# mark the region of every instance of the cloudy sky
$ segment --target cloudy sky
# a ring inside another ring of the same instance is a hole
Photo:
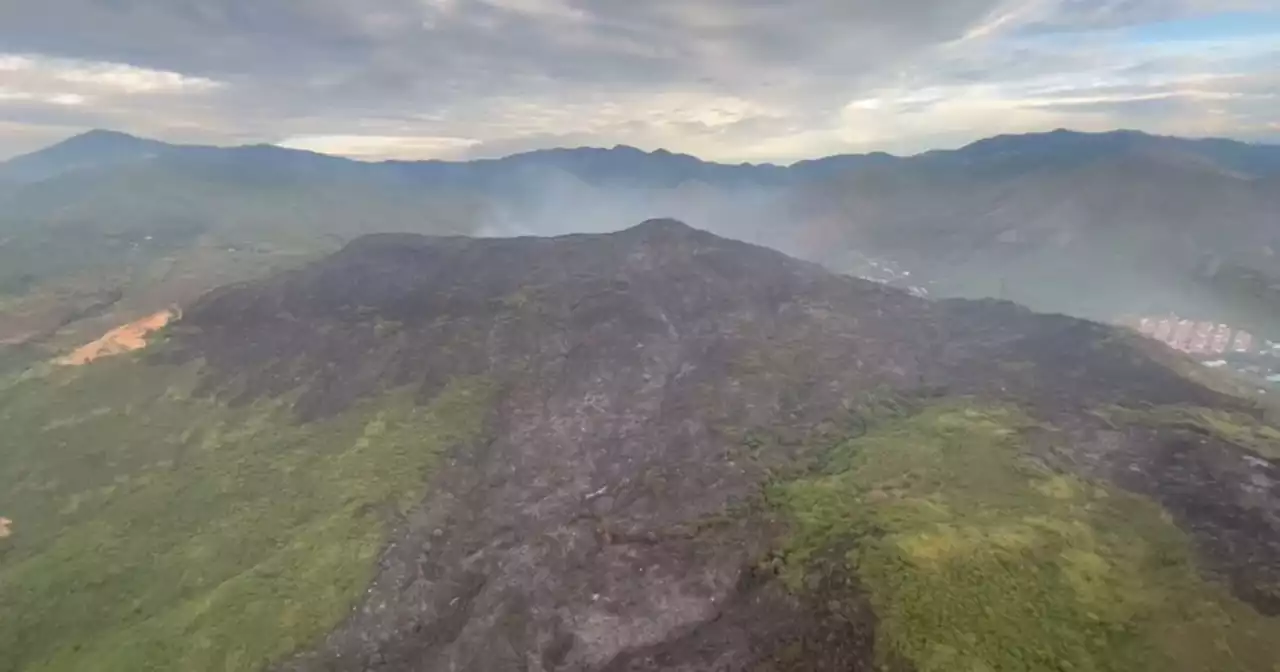
[[[955,146],[986,135],[1066,127],[1082,130],[1134,128],[1153,132],[1280,142],[1280,0],[216,0],[0,0],[0,159],[90,128],[110,128],[171,141],[220,144],[266,142],[364,158],[470,158],[552,146],[631,144],[646,149],[662,147],[719,160],[788,161],[833,153],[881,150],[900,153]]]

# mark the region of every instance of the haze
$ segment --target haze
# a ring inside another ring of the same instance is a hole
[[[822,155],[879,150],[902,153],[957,146],[992,134],[1068,128],[1091,131],[1130,127],[1165,134],[1273,141],[1280,137],[1277,97],[1280,81],[1280,4],[1272,0],[909,0],[902,2],[771,1],[397,0],[375,3],[330,1],[263,3],[244,0],[103,2],[96,0],[7,1],[0,8],[0,159],[27,152],[89,128],[112,128],[167,141],[228,145],[263,142],[360,158],[476,158],[554,146],[630,144],[647,150],[664,147],[715,160],[787,162]]]

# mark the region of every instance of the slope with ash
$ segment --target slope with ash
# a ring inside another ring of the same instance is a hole
[[[67,670],[93,659],[100,669],[518,670],[1176,669],[1271,670],[1280,609],[1280,436],[1249,402],[1208,390],[1153,359],[1115,329],[997,302],[927,301],[663,219],[612,234],[488,240],[372,235],[309,267],[210,292],[140,357],[54,372],[56,385],[27,380],[0,402],[4,419],[32,438],[0,495],[0,510],[22,522],[0,557],[0,598],[49,599],[47,615],[0,623],[20,667]],[[108,428],[136,440],[83,474],[61,459]],[[143,539],[112,545],[111,533],[151,530],[179,551],[152,555]],[[76,565],[88,572],[78,593],[59,592],[59,572]],[[75,563],[80,543],[114,549],[93,565]],[[113,399],[85,392],[84,380],[114,381]],[[85,615],[112,614],[109,627]],[[74,415],[50,418],[59,403]]]

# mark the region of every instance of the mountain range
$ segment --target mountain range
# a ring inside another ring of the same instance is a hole
[[[37,366],[0,382],[0,510],[9,533],[0,543],[0,671],[36,671],[515,672],[771,672],[1037,670],[1272,672],[1280,659],[1280,439],[1275,406],[1224,377],[1126,330],[993,300],[930,300],[665,218],[607,233],[509,238],[382,233],[358,236],[331,255],[204,293],[144,349],[77,366]]]
[[[854,169],[911,163],[946,169],[975,166],[994,171],[1022,171],[1047,162],[1076,165],[1126,152],[1175,153],[1198,157],[1225,170],[1252,177],[1280,175],[1280,147],[1219,139],[1188,139],[1124,130],[1105,133],[1083,133],[1060,129],[1053,132],[998,136],[984,139],[955,150],[934,150],[911,156],[896,156],[882,152],[838,155],[799,161],[790,165],[716,163],[665,150],[647,152],[630,146],[563,148],[526,152],[501,158],[464,161],[424,160],[361,161],[272,145],[221,147],[171,144],[107,130],[92,130],[41,150],[0,162],[0,183],[30,183],[73,172],[153,160],[220,166],[245,177],[272,177],[324,175],[347,178],[362,174],[381,178],[485,185],[519,177],[522,170],[556,168],[591,183],[624,183],[671,187],[694,180],[719,185],[738,183],[753,186],[809,182],[837,176]]]
[[[786,166],[712,163],[682,154],[625,147],[542,150],[493,160],[364,162],[266,145],[225,148],[169,144],[108,131],[92,131],[0,165],[0,361],[27,362],[85,341],[124,321],[172,305],[185,305],[213,287],[313,259],[362,234],[383,231],[504,235],[613,231],[650,217],[673,216],[719,234],[771,246],[845,272],[859,272],[855,259],[888,259],[936,296],[1002,297],[1044,310],[1108,320],[1123,314],[1173,312],[1201,319],[1231,322],[1280,340],[1280,148],[1221,140],[1192,140],[1124,131],[1089,135],[1062,130],[1049,133],[994,137],[954,150],[899,157],[881,153],[827,157]]]
[[[937,283],[945,294],[1006,297],[1041,309],[1110,320],[1119,315],[1173,313],[1241,324],[1275,337],[1280,281],[1280,181],[1273,166],[1277,148],[1153,138],[1134,134],[1087,136],[1052,134],[1035,143],[1022,138],[995,138],[943,157],[921,170],[864,170],[806,190],[814,207],[830,224],[821,246],[837,255],[847,250],[870,250],[893,259]]]

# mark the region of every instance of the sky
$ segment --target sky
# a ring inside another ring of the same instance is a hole
[[[901,154],[953,147],[990,135],[1066,128],[1089,131],[1129,128],[1164,134],[1280,142],[1280,0],[271,0],[0,0],[0,160],[95,127],[174,142],[216,144],[268,143],[365,159],[480,158],[548,147],[630,145],[649,150],[664,148],[720,161],[787,162],[837,153],[884,151]]]

